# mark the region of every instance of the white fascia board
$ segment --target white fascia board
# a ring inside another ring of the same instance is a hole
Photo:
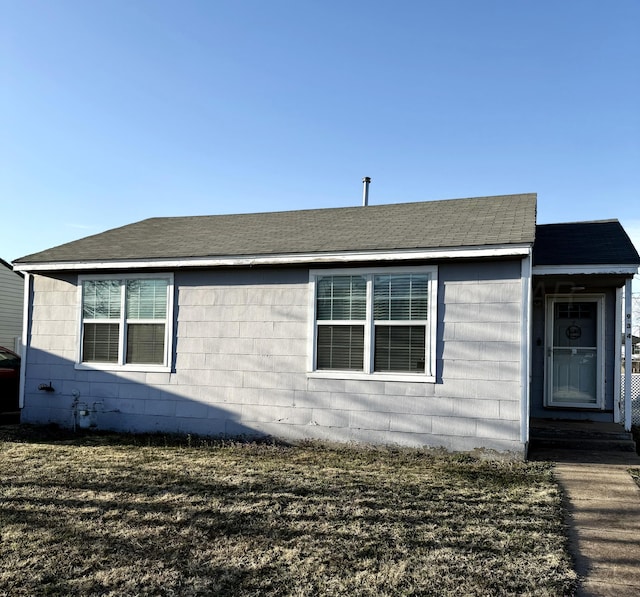
[[[532,334],[532,304],[531,300],[532,292],[532,250],[529,254],[521,263],[521,282],[522,302],[520,359],[521,367],[521,411],[520,426],[521,442],[526,446],[529,441],[530,426],[531,378],[533,351]]]
[[[631,276],[635,275],[639,269],[635,266],[618,264],[608,264],[606,265],[568,265],[536,266],[533,267],[533,275],[541,276],[548,275],[568,275],[591,274],[615,274]]]
[[[63,262],[16,264],[15,270],[27,272],[52,271],[90,270],[172,269],[186,267],[205,267],[277,265],[365,262],[370,261],[384,261],[476,258],[523,257],[529,255],[530,245],[497,245],[478,247],[469,247],[434,249],[415,249],[391,251],[316,253],[255,256],[221,257],[174,259],[142,260]]]

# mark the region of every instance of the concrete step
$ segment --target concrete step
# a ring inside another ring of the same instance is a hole
[[[530,439],[530,450],[545,450],[549,449],[568,450],[609,451],[636,452],[636,444],[633,439],[597,438],[545,437],[544,438],[538,437],[532,435]]]
[[[609,423],[597,423],[562,421],[536,421],[530,427],[530,446],[535,449],[547,449],[592,450],[636,452],[636,446],[633,436],[630,432],[625,431],[622,425]]]
[[[4,425],[17,424],[20,422],[20,411],[11,411],[9,412],[0,412],[0,425]]]

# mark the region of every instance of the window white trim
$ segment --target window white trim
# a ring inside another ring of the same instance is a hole
[[[435,382],[436,355],[437,307],[438,272],[437,266],[350,268],[313,269],[309,271],[310,290],[309,292],[308,377],[318,378],[415,382]],[[385,325],[425,325],[425,373],[397,372],[374,372],[374,352],[372,343],[373,331],[375,324],[373,310],[373,276],[377,274],[395,275],[404,273],[429,274],[428,299],[428,320],[385,321]],[[367,277],[366,306],[366,315],[364,320],[342,322],[334,320],[330,325],[353,324],[364,325],[364,371],[343,370],[320,370],[316,369],[317,355],[316,285],[318,278],[332,275],[340,276],[359,275]]]
[[[78,276],[77,292],[78,319],[75,369],[82,370],[123,371],[148,372],[170,372],[173,341],[174,303],[174,278],[173,273],[124,274],[113,274],[82,275]],[[167,280],[166,315],[165,319],[156,319],[152,320],[136,319],[135,323],[164,323],[164,356],[162,364],[125,364],[126,346],[126,334],[128,319],[126,315],[125,300],[125,292],[121,289],[121,298],[120,315],[118,319],[92,320],[96,323],[118,323],[119,330],[118,363],[82,362],[84,324],[83,311],[83,282],[98,280],[116,280],[125,285],[127,280],[144,280],[142,279]]]

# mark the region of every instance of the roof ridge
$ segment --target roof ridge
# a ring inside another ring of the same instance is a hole
[[[405,201],[376,204],[370,204],[366,206],[358,205],[337,206],[283,210],[240,212],[235,212],[215,214],[184,215],[168,216],[153,216],[139,221],[137,223],[154,220],[160,220],[184,218],[204,218],[250,216],[253,215],[262,216],[282,214],[322,212],[342,210],[360,210],[364,207],[370,210],[376,210],[380,208],[411,206],[426,204],[431,205],[441,203],[512,198],[537,198],[537,193],[516,193],[511,194],[476,196],[458,198],[438,199],[429,199],[414,201]]]

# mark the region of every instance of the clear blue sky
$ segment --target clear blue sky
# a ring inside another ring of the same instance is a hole
[[[370,204],[529,192],[538,192],[538,222],[619,218],[640,248],[640,0],[600,0],[190,0],[0,0],[0,257],[9,260],[94,233],[152,216],[193,215],[360,205],[363,175],[372,176]]]

